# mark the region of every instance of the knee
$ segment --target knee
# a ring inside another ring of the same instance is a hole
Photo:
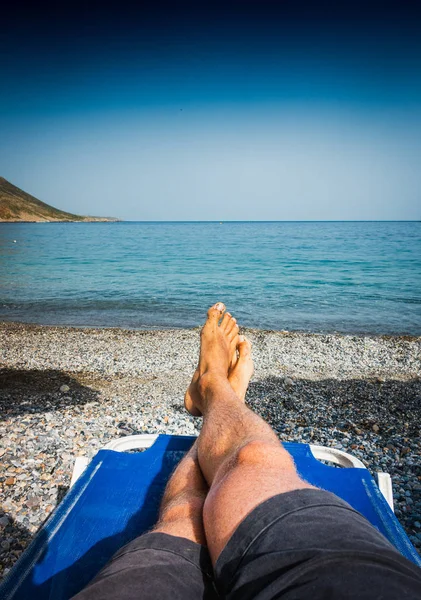
[[[237,452],[236,461],[239,466],[260,466],[266,469],[272,467],[279,469],[295,471],[295,466],[292,457],[283,447],[280,443],[263,441],[257,440],[253,440],[242,446]]]

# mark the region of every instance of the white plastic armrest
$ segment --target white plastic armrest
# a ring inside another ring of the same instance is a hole
[[[83,472],[89,463],[89,459],[88,458],[83,456],[78,456],[80,457],[76,457],[74,466],[71,480],[70,487],[71,488]]]
[[[343,451],[322,446],[310,445],[311,450],[315,458],[328,461],[341,466],[342,467],[366,468],[364,464],[358,459],[352,455]],[[377,474],[378,486],[382,494],[390,507],[393,512],[394,510],[393,494],[391,477],[388,473],[378,472]]]
[[[366,468],[364,464],[357,458],[350,454],[340,450],[323,446],[316,445],[310,444],[310,448],[313,455],[316,459],[329,461],[342,467],[351,468]]]
[[[377,475],[378,482],[378,486],[380,490],[390,507],[393,512],[394,510],[393,491],[392,486],[392,482],[391,478],[389,474],[385,472],[378,472]]]
[[[104,446],[104,449],[113,450],[122,452],[133,449],[144,449],[148,448],[153,445],[156,440],[158,436],[157,434],[143,434],[138,435],[126,436],[121,438],[115,439],[111,441]]]

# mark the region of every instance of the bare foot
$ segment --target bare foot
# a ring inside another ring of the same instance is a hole
[[[206,372],[213,372],[228,377],[229,369],[235,365],[237,361],[238,326],[235,319],[228,313],[225,313],[225,307],[223,303],[217,303],[209,309],[207,319],[201,333],[201,344],[198,368],[195,373],[191,385],[185,394],[185,408],[194,416],[200,416],[201,412],[195,407],[195,402],[198,398],[196,391],[198,379]],[[222,323],[218,323],[223,314]]]
[[[228,370],[228,380],[236,395],[244,402],[249,382],[253,373],[254,369],[253,361],[251,355],[251,342],[244,336],[238,336],[237,345],[233,353]],[[201,412],[196,408],[200,400],[197,383],[201,374],[199,365],[194,374],[190,385],[185,394],[185,406],[188,411],[195,416],[200,416]]]
[[[234,358],[230,365],[228,373],[228,380],[236,395],[244,402],[249,383],[254,371],[254,366],[251,354],[251,342],[245,336],[241,335],[238,338],[238,342]],[[197,387],[197,383],[200,376],[198,367],[194,374],[191,382],[185,394],[185,408],[195,416],[201,416],[200,411],[196,407],[199,401],[199,392]]]
[[[238,359],[229,371],[228,378],[230,384],[237,396],[244,402],[249,383],[254,371],[254,366],[251,354],[251,343],[245,336],[240,335],[238,339],[237,352],[238,350]]]
[[[191,382],[185,394],[184,401],[185,407],[187,411],[194,416],[201,416],[202,414],[196,407],[198,402],[200,399],[197,384],[200,377],[200,371],[198,366],[195,371],[192,378]],[[238,344],[233,353],[228,371],[228,379],[230,382],[230,377],[234,369],[238,362]]]

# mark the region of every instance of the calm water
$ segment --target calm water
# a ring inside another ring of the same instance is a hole
[[[113,326],[133,328],[189,327],[201,324],[207,306],[222,299],[244,325],[264,329],[421,334],[421,222],[371,222],[299,223],[134,223],[0,224],[0,319],[77,326]]]

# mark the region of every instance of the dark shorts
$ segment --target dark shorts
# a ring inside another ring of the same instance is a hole
[[[214,571],[206,548],[185,539],[160,533],[148,533],[136,539],[120,550],[92,582],[77,596],[77,600],[141,599],[154,600],[189,600],[221,598],[248,600],[286,599],[290,600],[347,599],[406,599],[421,598],[421,570],[401,556],[388,541],[357,512],[333,494],[321,490],[305,489],[286,493],[271,498],[258,506],[241,522],[219,557]]]

